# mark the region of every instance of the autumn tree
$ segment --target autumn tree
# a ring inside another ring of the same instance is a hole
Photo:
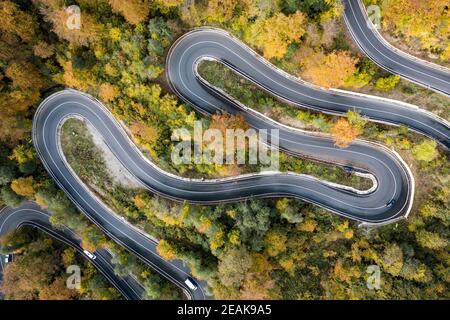
[[[99,299],[118,299],[118,294],[87,260],[78,256],[73,248],[65,248],[58,242],[34,228],[23,228],[0,239],[3,247],[8,253],[15,252],[15,260],[8,264],[4,270],[4,280],[0,288],[6,299],[47,300]],[[65,271],[68,266],[74,264],[79,265],[82,271],[81,290],[71,289],[66,286],[67,275]]]
[[[77,45],[87,46],[94,43],[98,38],[101,32],[101,25],[97,23],[96,19],[87,12],[81,12],[81,24],[79,29],[75,28],[69,28],[67,22],[72,13],[66,11],[66,8],[60,6],[58,1],[52,0],[33,0],[33,1],[39,9],[45,20],[52,24],[52,31],[56,33],[60,39],[63,39]]]
[[[150,10],[151,1],[147,0],[109,0],[109,3],[113,11],[113,12],[121,14],[126,20],[128,22],[134,25],[137,25],[141,23],[146,19],[149,14]]]
[[[35,183],[32,176],[27,176],[29,177],[24,177],[18,178],[12,181],[11,184],[11,189],[17,194],[28,198],[33,197],[36,191],[35,187]]]
[[[141,122],[135,122],[131,125],[130,129],[135,138],[136,141],[150,151],[154,150],[153,149],[154,144],[158,141],[159,134],[156,128],[150,125],[145,124]]]
[[[358,60],[350,55],[347,51],[335,51],[328,54],[319,51],[311,56],[303,62],[304,68],[302,75],[305,79],[310,81],[314,84],[328,88],[334,87],[336,88],[342,86],[348,78],[356,72],[356,64]]]
[[[416,234],[416,238],[419,244],[424,247],[426,248],[433,249],[442,249],[446,248],[449,244],[448,240],[442,237],[437,233],[429,231],[423,230],[419,230]]]
[[[396,35],[402,35],[409,43],[413,43],[413,39],[419,39],[423,49],[436,51],[445,50],[449,44],[450,28],[441,26],[450,24],[450,16],[448,13],[448,0],[442,0],[417,1],[413,0],[381,0],[381,6],[383,17],[383,28],[390,30]],[[445,54],[442,58],[446,59]]]
[[[429,162],[437,158],[439,154],[437,150],[437,145],[436,141],[428,139],[413,147],[412,152],[415,158],[419,161],[426,162],[424,163]]]
[[[278,288],[276,288],[274,279],[271,276],[271,272],[273,267],[265,255],[257,253],[251,253],[251,265],[246,274],[241,288],[240,289],[240,294],[239,299],[265,300],[272,299],[280,299]]]
[[[219,257],[219,261],[218,270],[220,277],[222,283],[227,286],[239,288],[244,280],[247,272],[251,266],[251,258],[248,252],[243,246],[239,248],[231,248],[224,251]]]
[[[299,205],[298,201],[294,199],[284,198],[282,198],[276,201],[276,208],[280,215],[284,218],[290,223],[296,223],[300,222],[304,219],[298,209]]]
[[[171,261],[169,260],[174,260],[177,256],[176,250],[170,243],[165,240],[160,240],[158,243],[157,247],[156,247],[158,254],[166,260]]]
[[[10,155],[9,159],[16,161],[19,166],[20,171],[25,174],[29,174],[33,172],[36,168],[37,164],[36,160],[36,156],[33,148],[31,145],[21,144],[16,146],[13,150],[12,154]]]
[[[400,76],[396,75],[391,75],[391,76],[383,78],[379,78],[375,83],[375,87],[380,90],[383,91],[390,91],[396,87],[400,80]]]
[[[217,22],[222,23],[226,22],[232,18],[234,9],[238,0],[211,0],[208,1],[205,14],[206,14],[206,21],[210,23],[213,22]]]
[[[362,133],[359,129],[351,125],[347,119],[343,118],[339,118],[333,125],[330,131],[332,136],[335,141],[335,145],[341,148],[345,148],[349,146],[352,141],[358,137]]]
[[[66,277],[61,276],[56,278],[53,282],[46,286],[39,292],[38,299],[41,300],[71,300],[77,297],[78,293],[76,290],[68,288],[66,282]]]
[[[31,42],[35,34],[35,28],[33,20],[31,16],[27,13],[21,10],[16,3],[9,1],[2,1],[0,4],[0,31],[5,32],[12,33],[18,35],[23,41],[27,42]]]
[[[287,16],[280,12],[269,18],[259,20],[250,26],[249,31],[245,36],[245,40],[261,49],[264,55],[267,59],[276,58],[282,58],[285,54],[289,45],[295,41],[299,41],[300,37],[306,32],[304,28],[305,18],[301,12],[298,11],[293,14]]]
[[[384,270],[388,272],[394,276],[398,276],[402,270],[404,262],[404,258],[402,249],[396,244],[391,244],[386,247],[384,252],[381,257],[380,261]]]
[[[277,1],[267,0],[240,0],[239,2],[240,8],[243,12],[242,16],[243,14],[250,19],[264,19],[272,15],[280,9],[280,5]],[[284,13],[294,13],[298,10],[293,10]]]
[[[55,49],[55,48],[53,45],[43,41],[39,41],[38,43],[33,46],[33,51],[35,55],[44,59],[49,58],[54,55]]]
[[[182,5],[185,1],[183,0],[154,0],[153,2],[155,6],[157,6],[163,13],[167,13],[172,9],[176,8]]]
[[[15,87],[19,87],[23,89],[29,89],[40,90],[46,85],[46,81],[34,65],[28,62],[19,61],[21,62],[15,62],[8,66],[6,70],[6,76],[12,80]]]
[[[109,83],[104,83],[100,85],[99,90],[99,95],[102,100],[106,102],[110,102],[114,100],[119,94],[120,93],[119,89],[115,86]]]
[[[273,257],[277,256],[285,251],[286,251],[286,247],[287,237],[286,233],[280,228],[274,228],[267,232],[265,236],[266,250],[269,256]]]
[[[2,286],[2,290],[9,299],[22,299],[29,300],[38,298],[39,291],[43,290],[49,283],[52,276],[58,269],[57,256],[56,252],[49,250],[52,244],[51,240],[40,239],[34,242],[32,246],[21,255],[17,256],[13,262],[7,265],[4,271],[4,280]]]

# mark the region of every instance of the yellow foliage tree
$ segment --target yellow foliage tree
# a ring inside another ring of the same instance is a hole
[[[341,87],[349,77],[356,72],[356,64],[358,60],[345,51],[336,51],[329,54],[325,54],[322,52],[317,52],[303,62],[304,68],[302,75],[305,79],[310,81],[317,85],[328,88],[333,87]]]
[[[28,176],[30,177],[14,179],[11,183],[11,188],[16,194],[29,198],[33,197],[36,191],[35,190],[34,186],[35,184],[32,176]]]
[[[9,157],[9,159],[14,160],[20,165],[25,163],[33,159],[34,159],[34,151],[31,146],[29,146],[21,144],[21,145],[16,146],[13,150],[12,154]]]
[[[234,9],[237,2],[237,0],[210,0],[207,5],[206,12],[206,22],[213,22],[224,23],[232,18]]]
[[[126,20],[128,22],[134,25],[141,23],[147,18],[150,11],[150,0],[109,0],[109,3],[113,11],[113,12],[121,14]]]
[[[175,259],[177,255],[176,252],[175,248],[168,242],[165,240],[160,240],[156,248],[159,255],[162,257],[166,260],[171,260]]]
[[[115,86],[111,84],[107,83],[104,83],[100,85],[99,91],[99,95],[101,99],[107,102],[113,101],[119,94],[119,89]]]
[[[334,275],[338,280],[342,281],[349,282],[354,278],[359,278],[361,277],[361,273],[357,267],[355,266],[346,266],[343,261],[342,259],[338,259],[334,267]]]
[[[35,32],[33,20],[31,16],[27,13],[22,11],[15,2],[7,1],[0,1],[0,30],[3,32],[12,33],[18,35],[22,40],[26,42],[30,42],[34,36]]]
[[[317,224],[313,219],[307,218],[309,219],[306,219],[301,223],[297,225],[297,229],[300,231],[307,232],[313,232],[316,230]]]
[[[412,44],[414,39],[419,39],[423,48],[427,50],[436,49],[446,50],[450,44],[450,21],[449,4],[448,0],[429,0],[425,1],[409,0],[381,0],[383,19],[383,28],[390,30],[397,34],[402,35]],[[449,59],[444,53],[440,59]]]
[[[301,12],[297,11],[296,13],[287,16],[280,12],[269,18],[259,20],[250,27],[249,31],[246,35],[245,40],[261,49],[264,55],[267,59],[276,58],[282,58],[285,54],[289,45],[300,38],[305,33],[304,24],[306,19]]]
[[[285,233],[278,229],[273,229],[266,233],[265,239],[266,249],[266,250],[269,255],[269,256],[274,257],[285,251],[286,251],[287,247],[286,248],[287,236]]]
[[[21,61],[19,62],[15,62],[8,66],[6,71],[6,75],[12,80],[15,87],[19,87],[23,89],[30,89],[37,90],[41,89],[46,85],[46,81],[42,76],[39,71],[32,63],[26,62]]]

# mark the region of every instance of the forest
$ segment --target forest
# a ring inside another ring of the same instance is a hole
[[[42,232],[32,227],[25,227],[13,232],[2,239],[2,251],[16,253],[14,261],[9,263],[4,270],[4,280],[1,287],[1,291],[7,300],[78,300],[85,299],[106,300],[121,299],[119,292],[89,263],[76,252],[73,248],[66,246]],[[73,265],[80,266],[81,276],[80,290],[73,290],[67,287],[67,268]]]
[[[342,4],[337,0],[76,0],[0,0],[0,205],[17,207],[25,200],[33,200],[52,213],[51,222],[56,227],[68,226],[82,237],[83,247],[91,251],[101,246],[116,251],[116,273],[121,274],[134,273],[145,286],[147,299],[183,299],[181,292],[159,275],[109,239],[76,209],[47,173],[37,157],[31,139],[32,118],[37,106],[48,95],[68,86],[97,96],[127,128],[143,153],[164,170],[186,177],[221,177],[256,171],[256,167],[199,164],[176,165],[171,162],[172,131],[181,127],[192,129],[196,120],[201,120],[206,128],[245,128],[246,122],[238,116],[219,114],[207,117],[196,112],[170,92],[164,73],[165,56],[169,47],[179,36],[195,27],[207,25],[223,28],[239,38],[277,66],[302,79],[324,87],[340,88],[392,98],[415,104],[448,120],[450,116],[450,99],[410,83],[379,68],[361,53],[348,35],[342,16]],[[212,62],[205,62],[199,68],[203,78],[226,91],[242,103],[288,125],[333,135],[337,145],[344,148],[358,137],[380,142],[398,151],[413,170],[418,188],[413,211],[407,220],[376,228],[361,228],[354,222],[297,199],[252,199],[245,202],[215,206],[202,206],[166,200],[115,178],[86,124],[76,120],[67,121],[62,130],[64,154],[81,179],[116,212],[159,240],[158,251],[165,259],[181,259],[189,265],[195,277],[207,281],[210,293],[217,299],[448,299],[450,278],[449,230],[450,216],[450,164],[447,153],[434,141],[400,127],[391,127],[369,122],[353,111],[342,118],[293,107],[280,102],[223,66]],[[62,282],[61,270],[71,250],[35,231],[21,231],[2,240],[2,246],[11,248],[19,257],[5,272],[2,290],[9,299],[114,299],[119,297],[88,264],[89,276],[82,292],[75,294],[57,290]],[[378,0],[364,3],[380,5],[385,16],[383,28],[406,43],[419,41],[423,50],[437,55],[444,66],[449,60],[448,31],[449,15],[446,1]],[[281,154],[281,170],[309,174],[331,181],[365,189],[368,182],[334,166]],[[15,289],[12,285],[20,272],[30,272],[40,258],[54,261],[49,269]],[[81,29],[68,29],[66,6],[78,4],[81,14]],[[381,271],[381,287],[375,290],[367,288],[368,266],[377,265]]]
[[[448,27],[450,20],[450,8],[447,0],[414,1],[404,0],[364,0],[365,5],[377,5],[381,8],[382,20],[382,28],[384,32],[395,45],[399,45],[404,49],[418,55],[422,58],[448,66],[450,65],[450,31]]]

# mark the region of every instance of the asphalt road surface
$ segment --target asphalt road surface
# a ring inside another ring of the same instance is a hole
[[[200,28],[187,33],[178,39],[172,47],[166,62],[166,70],[169,82],[177,95],[193,105],[200,111],[207,113],[214,113],[220,110],[226,110],[232,113],[240,111],[246,113],[248,118],[255,118],[251,120],[256,128],[266,128],[268,121],[258,119],[243,107],[229,102],[224,94],[210,85],[196,72],[198,64],[204,59],[214,60],[227,66],[281,100],[300,108],[306,108],[330,114],[342,115],[351,110],[357,110],[372,121],[395,125],[403,124],[410,129],[431,137],[446,147],[450,149],[450,123],[439,117],[418,107],[394,100],[345,92],[324,89],[302,81],[287,74],[266,61],[240,41],[222,30],[209,28]]]
[[[185,282],[190,273],[181,261],[165,261],[156,251],[157,241],[125,222],[96,197],[89,189],[76,175],[65,160],[60,145],[59,133],[61,125],[65,119],[76,116],[84,118],[97,128],[114,154],[120,154],[119,160],[124,164],[125,168],[130,169],[129,161],[139,154],[139,160],[146,162],[146,167],[136,168],[144,175],[156,181],[158,176],[151,177],[150,169],[157,171],[145,161],[143,157],[108,110],[98,102],[88,95],[72,90],[63,90],[52,95],[42,102],[35,115],[33,123],[33,143],[42,162],[55,181],[74,203],[89,219],[103,230],[108,236],[127,249],[168,279],[186,292],[194,299],[204,299],[206,296],[200,284],[197,290],[189,290]],[[157,184],[162,185],[165,181],[161,181]]]
[[[96,259],[92,260],[84,254],[81,244],[80,238],[71,230],[67,228],[62,230],[57,230],[52,227],[49,221],[50,213],[43,209],[33,202],[25,202],[18,208],[7,207],[0,210],[0,236],[4,236],[12,231],[24,226],[28,226],[35,227],[46,233],[56,239],[70,246],[91,262],[126,299],[133,300],[138,300],[142,299],[144,292],[143,288],[133,277],[129,276],[122,278],[114,274],[114,266],[111,261],[112,257],[110,253],[104,249],[95,250]],[[2,274],[5,266],[4,255],[0,262],[0,274]]]
[[[246,46],[223,31],[212,29],[197,29],[178,39],[171,49],[167,60],[166,71],[169,82],[174,92],[201,112],[211,114],[221,110],[234,114],[242,112],[250,125],[258,129],[278,129],[280,137],[279,147],[286,152],[343,166],[352,166],[355,171],[372,175],[376,181],[376,186],[370,190],[359,192],[309,176],[276,172],[262,173],[219,180],[193,180],[181,178],[162,171],[142,155],[121,126],[101,103],[88,95],[74,90],[63,90],[48,97],[38,108],[33,123],[33,142],[41,160],[48,171],[77,207],[108,235],[178,286],[188,292],[193,299],[206,299],[205,284],[199,283],[198,290],[189,290],[184,282],[189,275],[189,270],[179,261],[165,261],[156,252],[156,241],[123,221],[94,195],[73,172],[63,156],[60,144],[59,134],[62,123],[70,117],[78,117],[90,122],[97,129],[112,152],[130,173],[152,192],[173,200],[195,203],[210,204],[243,200],[252,197],[295,197],[318,205],[340,215],[369,224],[382,224],[392,222],[407,216],[411,208],[414,196],[414,179],[408,167],[398,154],[378,144],[357,140],[345,149],[338,149],[330,137],[312,134],[283,126],[240,104],[206,82],[197,73],[197,64],[203,59],[214,59],[226,65],[277,97],[294,105],[334,114],[342,114],[349,110],[356,109],[371,120],[398,125],[403,124],[412,129],[432,137],[448,148],[450,144],[448,123],[434,115],[395,101],[326,90],[299,81],[278,70],[258,56]]]
[[[368,22],[368,18],[367,13],[360,0],[342,0],[345,6],[344,15],[347,27],[355,41],[366,55],[381,67],[392,73],[397,74],[406,79],[446,95],[450,95],[450,69],[445,68],[419,59],[406,54],[385,41],[374,27],[372,23]]]

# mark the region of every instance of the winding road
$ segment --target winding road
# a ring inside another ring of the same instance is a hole
[[[111,261],[112,257],[110,253],[104,249],[99,249],[95,251],[96,259],[92,260],[84,254],[80,239],[73,231],[67,228],[60,230],[56,230],[49,221],[50,213],[42,209],[34,202],[25,202],[18,208],[7,207],[0,210],[0,236],[3,236],[23,226],[28,226],[35,227],[46,233],[56,239],[68,245],[73,248],[91,262],[126,299],[131,300],[138,300],[142,299],[144,292],[143,288],[133,277],[129,276],[123,278],[118,276],[114,272],[114,266]],[[0,273],[2,274],[5,267],[3,259],[0,262]]]
[[[72,170],[64,157],[60,143],[60,129],[65,120],[74,117],[90,122],[99,132],[107,146],[128,171],[150,191],[169,199],[194,203],[211,204],[244,200],[253,197],[295,197],[315,204],[340,215],[371,225],[389,223],[408,216],[414,199],[414,178],[409,168],[397,153],[379,144],[358,139],[346,149],[337,148],[328,135],[314,134],[282,125],[243,105],[203,79],[196,70],[203,60],[213,60],[221,63],[281,100],[300,108],[306,108],[331,114],[342,115],[349,110],[357,110],[371,121],[397,125],[403,124],[411,129],[434,139],[445,147],[450,148],[450,126],[448,122],[430,113],[408,104],[392,100],[336,90],[327,90],[304,82],[285,73],[263,59],[247,46],[224,31],[210,28],[200,28],[187,33],[178,39],[171,48],[166,63],[166,75],[173,92],[201,113],[208,114],[224,111],[234,114],[242,113],[254,129],[279,129],[279,148],[289,154],[331,163],[340,166],[352,166],[355,174],[363,174],[373,178],[374,186],[367,190],[357,190],[304,175],[289,173],[265,172],[224,179],[206,180],[185,179],[163,171],[143,156],[122,127],[102,103],[87,94],[69,89],[52,94],[43,101],[36,112],[33,123],[33,142],[43,164],[59,186],[79,209],[109,236],[186,292],[194,299],[207,299],[206,284],[199,282],[198,290],[190,290],[184,282],[189,275],[189,270],[179,261],[166,261],[156,253],[157,241],[126,223],[97,198]],[[28,210],[21,223],[37,218]]]
[[[378,65],[386,70],[425,87],[446,95],[450,97],[450,69],[425,61],[410,55],[396,48],[387,42],[379,33],[374,25],[369,19],[363,3],[359,0],[343,0],[345,8],[344,13],[344,17],[347,27],[355,41],[364,53]]]

